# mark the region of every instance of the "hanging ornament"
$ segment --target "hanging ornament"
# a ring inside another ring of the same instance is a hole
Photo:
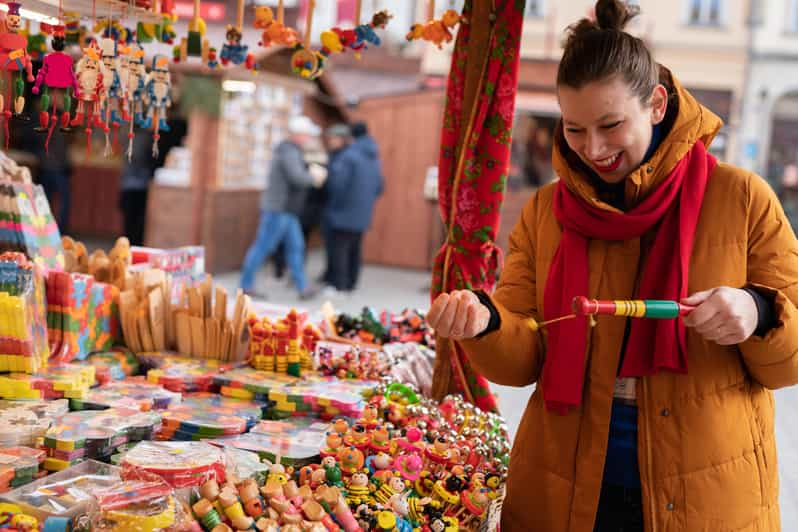
[[[226,31],[226,42],[223,46],[219,58],[222,64],[226,66],[231,63],[235,65],[240,65],[246,63],[247,68],[251,69],[254,64],[254,56],[247,53],[248,46],[241,43],[244,14],[244,0],[237,0],[237,15],[236,26],[228,25]]]
[[[279,45],[293,47],[299,42],[297,31],[292,28],[286,27],[284,23],[284,11],[283,0],[279,0],[277,18],[275,21],[273,12],[271,8],[267,6],[257,6],[255,9],[255,19],[253,25],[255,28],[263,30],[259,44],[261,47],[268,47],[274,45]]]
[[[175,53],[175,61],[184,61],[189,57],[200,57],[203,63],[207,63],[209,48],[210,48],[208,40],[204,38],[206,31],[206,23],[200,16],[200,0],[194,0],[193,17],[188,26],[188,33],[187,37],[182,39],[178,49]]]
[[[312,24],[313,12],[315,8],[315,0],[309,0],[307,8],[308,9],[306,18],[304,42],[301,44],[297,44],[291,59],[292,68],[294,73],[306,79],[317,79],[323,72],[324,68],[325,56],[317,51],[312,50],[311,46]]]
[[[52,51],[44,56],[42,67],[39,70],[32,90],[33,94],[39,94],[43,84],[45,88],[41,98],[41,109],[39,113],[39,122],[38,131],[47,131],[48,135],[45,142],[45,151],[48,151],[50,138],[58,120],[58,91],[62,93],[61,104],[62,111],[60,117],[61,131],[70,131],[70,114],[72,99],[70,92],[74,91],[75,97],[79,97],[80,93],[77,78],[73,70],[73,58],[64,52],[65,44],[65,29],[63,25],[54,26],[51,42]],[[52,89],[53,95],[49,94]],[[50,114],[47,109],[51,109]]]
[[[349,49],[353,50],[358,59],[362,51],[370,44],[378,46],[382,43],[375,30],[384,29],[389,21],[393,16],[386,10],[380,11],[374,14],[371,21],[367,24],[360,24],[361,1],[357,0],[355,7],[355,28],[346,30],[336,27],[321,33],[320,37],[322,45],[321,53],[326,57],[333,54],[341,53]]]
[[[69,124],[74,127],[84,126],[84,117],[86,127],[87,157],[90,156],[92,128],[97,127],[105,130],[105,125],[102,121],[101,112],[101,106],[105,97],[104,90],[104,78],[110,76],[102,62],[99,50],[96,41],[92,41],[84,50],[84,54],[78,62],[75,70],[78,82],[79,90],[78,103],[75,116]]]
[[[119,20],[108,18],[97,21],[93,28],[93,32],[100,35],[103,38],[109,38],[119,42],[125,42],[128,38],[127,34],[128,30],[121,24]]]
[[[120,64],[117,41],[110,38],[104,38],[101,42],[102,55],[101,59],[107,74],[103,79],[105,98],[103,102],[103,114],[105,118],[106,148],[106,157],[110,152],[109,130],[113,127],[114,147],[118,146],[118,130],[125,120],[124,107],[126,86],[122,84],[122,79],[120,75]]]
[[[159,131],[168,132],[170,129],[166,120],[167,110],[171,105],[171,81],[168,57],[161,55],[155,55],[152,60],[152,68],[144,95],[145,102],[148,106],[148,115],[143,127],[152,127],[154,132],[153,139],[153,157],[158,157],[158,149]]]
[[[25,81],[33,82],[32,65],[27,49],[27,38],[19,33],[22,28],[22,20],[19,12],[21,5],[15,2],[9,2],[4,28],[0,29],[0,66],[3,72],[3,82],[5,86],[0,103],[0,108],[3,114],[6,150],[8,148],[10,139],[9,132],[9,121],[12,115],[19,116],[24,109],[25,101],[24,97]],[[28,76],[23,78],[23,70]]]
[[[463,22],[463,18],[456,10],[450,9],[446,10],[438,20],[434,19],[435,8],[435,4],[434,0],[429,0],[428,9],[428,22],[414,24],[406,37],[407,41],[419,40],[423,40],[434,43],[441,50],[444,43],[448,43],[453,40],[452,31],[459,23]]]
[[[81,37],[85,29],[80,24],[80,14],[76,12],[63,12],[63,19],[65,27],[65,40],[67,45],[81,45]]]
[[[129,122],[128,143],[127,155],[130,160],[132,153],[134,133],[134,125],[140,127],[144,126],[143,102],[145,90],[148,81],[148,77],[144,63],[144,51],[136,43],[123,50],[123,59],[121,63],[122,67],[127,67],[123,76],[126,80],[126,111],[133,116],[127,118]]]

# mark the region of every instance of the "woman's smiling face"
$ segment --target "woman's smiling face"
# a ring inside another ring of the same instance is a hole
[[[667,93],[663,85],[657,85],[647,103],[643,103],[638,96],[632,93],[626,83],[618,77],[589,83],[578,89],[561,85],[558,90],[565,139],[569,147],[607,183],[618,183],[640,166],[651,142],[653,126],[663,120],[667,105]]]

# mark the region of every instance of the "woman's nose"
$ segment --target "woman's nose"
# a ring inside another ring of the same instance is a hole
[[[592,134],[588,134],[585,143],[585,155],[591,160],[600,160],[604,155],[604,142],[600,135]]]

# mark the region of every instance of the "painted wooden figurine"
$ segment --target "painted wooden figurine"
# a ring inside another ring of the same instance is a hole
[[[149,80],[144,95],[144,100],[148,108],[148,114],[143,127],[152,127],[154,131],[153,156],[157,158],[158,150],[159,131],[169,131],[170,129],[166,120],[167,110],[171,105],[171,79],[169,69],[169,57],[162,55],[155,55],[152,60],[152,67]]]
[[[20,13],[21,4],[14,2],[7,2],[8,10],[4,23],[0,28],[0,65],[4,73],[5,93],[0,96],[0,108],[3,114],[5,131],[6,147],[9,143],[9,131],[8,122],[12,115],[19,116],[23,111],[25,102],[24,95],[24,81],[33,82],[32,65],[27,49],[27,38],[22,32],[22,23]],[[23,79],[23,70],[28,75]],[[17,79],[13,80],[16,73]]]
[[[72,99],[70,92],[71,90],[76,98],[81,97],[77,78],[73,70],[73,58],[64,52],[65,44],[65,28],[62,24],[54,27],[51,42],[52,51],[44,56],[42,67],[39,70],[32,90],[33,94],[40,94],[42,85],[44,85],[44,89],[41,99],[41,109],[39,113],[39,131],[46,131],[53,128],[58,120],[58,106],[56,89],[62,91],[62,111],[60,121],[62,130],[68,130],[70,125],[70,115]],[[52,102],[51,114],[47,113]],[[54,94],[50,95],[50,90],[54,90]]]
[[[105,130],[105,126],[101,117],[101,106],[104,96],[103,92],[104,88],[103,84],[104,77],[109,75],[106,70],[101,60],[99,51],[94,41],[84,50],[84,54],[78,62],[76,68],[76,74],[80,92],[77,108],[73,119],[70,124],[74,127],[83,126],[85,117],[87,148],[87,157],[90,151],[91,143],[92,125]]]
[[[103,81],[107,97],[105,103],[106,113],[107,117],[116,128],[123,122],[123,112],[126,87],[122,85],[122,80],[120,76],[120,65],[117,42],[110,38],[105,38],[101,40],[102,61],[109,75]]]

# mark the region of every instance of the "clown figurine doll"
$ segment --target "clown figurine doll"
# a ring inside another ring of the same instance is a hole
[[[32,65],[27,50],[27,37],[21,33],[20,3],[9,2],[5,23],[0,28],[0,65],[4,72],[3,80],[4,84],[4,90],[0,97],[0,108],[5,119],[5,128],[6,146],[8,146],[9,139],[8,130],[8,121],[12,115],[11,107],[13,106],[13,114],[22,119],[20,114],[23,110],[25,102],[24,97],[24,80],[22,76],[23,69],[27,74],[27,82],[33,82]],[[19,73],[17,80],[13,80],[14,73]]]
[[[49,89],[57,89],[63,91],[62,102],[61,126],[62,130],[69,130],[71,104],[72,100],[70,93],[71,88],[75,97],[79,99],[80,93],[77,78],[73,70],[73,58],[64,52],[65,44],[65,29],[63,25],[54,26],[51,43],[52,51],[44,57],[42,66],[39,70],[32,90],[33,94],[39,94],[41,90],[41,85],[44,84],[44,91],[41,98],[41,110],[39,114],[39,131],[46,131],[57,122],[57,94],[49,95]],[[48,115],[48,110],[52,101],[52,116]]]

